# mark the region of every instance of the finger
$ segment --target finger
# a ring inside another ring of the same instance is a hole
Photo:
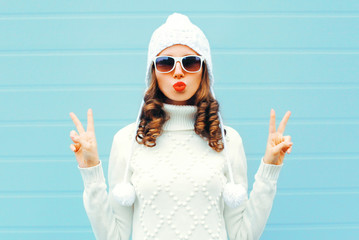
[[[287,151],[288,154],[290,154],[292,150],[292,145]]]
[[[280,143],[285,141],[285,137],[284,137],[279,133],[277,133],[273,135],[275,137],[273,138],[274,140],[275,145],[281,144]]]
[[[72,144],[70,144],[70,148],[74,153],[76,149],[76,147]]]
[[[274,147],[273,150],[274,154],[278,154],[280,151],[284,151],[284,152],[288,150],[292,145],[294,143],[290,142],[283,142],[279,144]]]
[[[274,129],[276,128],[275,125],[275,113],[274,109],[271,109],[270,117],[269,132],[269,133],[273,133],[277,130]]]
[[[71,137],[75,144],[74,145],[79,147],[81,146],[85,146],[86,148],[87,144],[86,140],[85,140],[78,135],[76,136]]]
[[[78,143],[74,144],[72,144],[71,143],[70,148],[73,152],[77,152],[80,148],[82,146]]]
[[[289,136],[284,136],[283,139],[283,141],[288,142],[292,142],[292,137],[288,135]],[[289,153],[290,153],[289,149],[293,148],[291,147],[286,150],[288,154]]]
[[[285,141],[291,142],[291,136],[287,135],[289,136],[285,136],[283,137]]]
[[[85,140],[84,142],[84,139],[79,136],[76,131],[72,130],[70,134],[71,139],[72,139],[75,144],[74,145],[79,148],[81,147],[79,146],[85,146],[86,148],[87,144]]]
[[[73,112],[70,112],[70,116],[72,119],[77,129],[80,134],[84,133],[85,131],[80,121]]]
[[[292,143],[291,138],[291,136],[287,135],[289,136],[284,136],[284,141],[289,142],[287,143]],[[290,154],[293,146],[293,144],[285,151],[289,154]]]
[[[80,138],[78,134],[75,130],[72,130],[70,133],[70,137],[72,140],[73,141],[76,143],[79,143],[80,142]]]
[[[283,134],[288,120],[291,114],[290,110],[289,112],[288,110],[287,112],[283,118],[278,128],[278,132],[282,133]]]
[[[94,126],[93,113],[91,107],[88,111],[87,116],[88,116],[88,120],[87,131],[95,132],[94,131]]]

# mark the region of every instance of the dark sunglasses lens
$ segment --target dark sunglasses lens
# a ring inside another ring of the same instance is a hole
[[[170,57],[160,57],[156,59],[156,66],[158,71],[163,72],[167,72],[171,70],[173,68],[174,64],[174,59]]]
[[[189,56],[184,58],[183,57],[182,63],[184,68],[188,71],[198,71],[200,69],[201,65],[201,61],[200,57],[193,56]]]

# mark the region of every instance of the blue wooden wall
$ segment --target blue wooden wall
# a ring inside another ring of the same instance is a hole
[[[185,14],[204,31],[211,44],[215,81],[215,91],[220,104],[225,124],[232,126],[242,135],[248,162],[248,184],[251,191],[255,175],[266,146],[270,109],[274,107],[277,117],[277,126],[287,110],[292,112],[285,134],[291,136],[294,143],[292,154],[287,155],[279,178],[276,198],[262,239],[359,239],[359,108],[359,2],[334,0],[290,1],[172,1],[139,1],[135,2],[116,0],[103,1],[87,0],[19,1],[0,1],[0,239],[94,239],[82,201],[83,184],[74,155],[69,148],[71,141],[68,133],[75,127],[69,115],[72,110],[86,126],[86,114],[88,107],[93,109],[99,151],[107,178],[108,157],[113,136],[119,129],[135,120],[145,86],[144,82],[147,48],[152,33],[173,11]],[[133,66],[127,62],[137,62]]]

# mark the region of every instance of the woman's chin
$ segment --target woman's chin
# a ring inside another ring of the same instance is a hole
[[[169,104],[180,105],[186,105],[189,99],[190,98],[167,98],[165,102]]]

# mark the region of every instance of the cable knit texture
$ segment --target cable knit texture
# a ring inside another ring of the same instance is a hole
[[[264,229],[271,210],[275,195],[278,176],[283,165],[277,165],[265,164],[262,157],[255,179],[252,191],[238,208],[230,208],[224,202],[222,196],[223,189],[229,178],[228,170],[223,151],[219,153],[210,148],[207,142],[194,132],[194,118],[197,106],[164,104],[164,110],[171,116],[163,128],[163,132],[156,141],[157,145],[151,148],[135,143],[134,152],[130,160],[130,169],[127,180],[133,184],[136,192],[136,199],[134,205],[130,207],[124,207],[115,201],[111,192],[115,185],[123,180],[131,138],[135,128],[135,123],[131,123],[120,130],[114,136],[109,159],[108,180],[110,189],[108,194],[102,167],[102,161],[96,166],[89,168],[79,168],[84,182],[83,203],[94,233],[97,240],[128,240],[132,236],[133,240],[155,239],[160,240],[202,240],[217,239],[226,240],[259,239]],[[226,140],[235,183],[240,183],[247,190],[247,164],[242,139],[235,129],[225,125],[227,132]]]

